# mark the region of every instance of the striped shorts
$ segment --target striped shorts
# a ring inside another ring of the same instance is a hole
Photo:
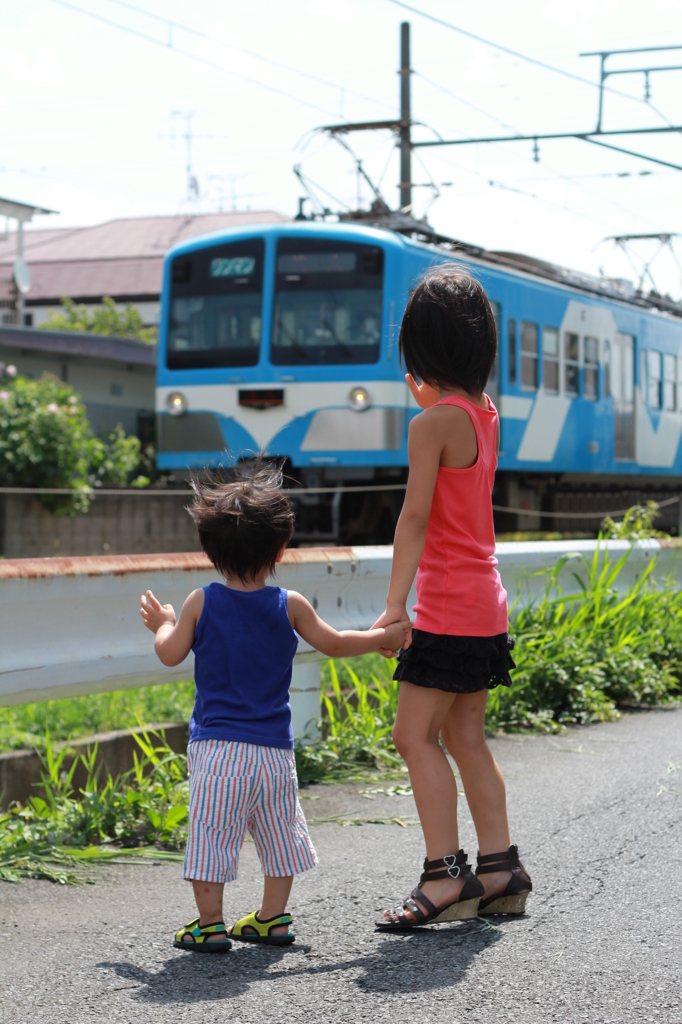
[[[236,879],[239,855],[247,828],[254,841],[264,874],[277,877],[292,876],[312,868],[318,863],[299,801],[294,751],[233,741],[211,739],[191,742],[188,748],[188,763],[190,790],[188,839],[183,873],[186,879],[223,883]]]

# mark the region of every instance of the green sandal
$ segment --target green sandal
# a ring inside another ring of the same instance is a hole
[[[236,940],[281,946],[293,943],[295,939],[295,934],[291,929],[286,933],[271,934],[272,929],[280,925],[293,925],[292,915],[286,913],[264,921],[258,919],[256,911],[238,920],[229,931],[229,935]]]
[[[200,921],[198,917],[176,933],[173,944],[175,948],[193,952],[213,954],[225,953],[231,949],[231,943],[229,939],[208,941],[210,935],[226,933],[225,922],[216,922],[200,927]],[[191,940],[186,937],[191,936]]]

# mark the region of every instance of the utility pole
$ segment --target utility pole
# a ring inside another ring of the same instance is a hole
[[[402,22],[401,27],[401,54],[400,81],[400,205],[402,212],[409,214],[412,210],[411,151],[411,79],[410,56],[410,26],[409,22]]]
[[[400,118],[392,120],[327,125],[317,129],[341,141],[343,136],[356,132],[383,130],[390,130],[398,136],[400,153],[400,176],[399,187],[401,212],[411,216],[412,199],[411,156],[413,145],[411,138],[411,77],[412,71],[410,67],[410,24],[404,21],[401,25],[401,60],[399,72],[400,80]],[[358,163],[358,172],[368,180],[366,174]],[[378,192],[369,180],[372,191]]]

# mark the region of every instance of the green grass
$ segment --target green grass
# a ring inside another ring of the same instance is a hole
[[[88,695],[19,706],[0,708],[0,752],[35,747],[44,751],[47,730],[54,742],[135,726],[139,720],[153,724],[188,721],[194,703],[194,682],[188,681],[113,692]]]
[[[181,859],[179,848],[186,840],[188,790],[186,757],[175,753],[168,747],[162,733],[149,730],[135,737],[139,748],[133,768],[122,776],[101,778],[101,770],[95,767],[97,748],[96,744],[69,765],[66,746],[56,750],[46,732],[41,790],[44,796],[33,795],[24,806],[13,804],[0,818],[0,881],[17,881],[28,876],[64,883],[90,880],[78,870],[87,864],[105,862],[130,856]],[[73,790],[72,779],[78,763],[85,765],[88,778],[81,793]]]
[[[185,838],[187,794],[186,758],[169,750],[162,736],[150,732],[137,738],[140,753],[132,770],[118,779],[98,777],[94,749],[81,756],[89,777],[83,793],[76,793],[71,786],[74,768],[66,768],[64,748],[54,748],[54,740],[149,721],[187,720],[192,706],[193,683],[182,683],[2,710],[1,736],[6,747],[23,746],[30,737],[43,753],[45,797],[33,796],[25,807],[13,806],[0,819],[0,879],[39,877],[65,882],[84,878],[79,872],[88,863],[136,854],[175,857]],[[576,564],[566,557],[546,577],[544,594],[530,606],[512,610],[512,630],[517,640],[514,686],[490,691],[487,716],[487,730],[560,732],[569,725],[616,719],[624,703],[653,704],[679,700],[682,675],[682,591],[675,580],[660,586],[652,581],[653,563],[623,594],[616,591],[616,581],[627,560],[627,553],[618,559],[584,562],[588,581],[577,594],[564,595],[561,584]],[[310,745],[296,744],[297,765],[301,782],[363,780],[381,777],[405,780],[405,768],[394,747],[390,733],[398,702],[398,685],[392,678],[394,664],[377,655],[322,665],[323,713],[320,723],[321,738]]]

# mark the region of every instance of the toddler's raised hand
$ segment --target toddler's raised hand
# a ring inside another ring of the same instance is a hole
[[[167,624],[174,626],[176,621],[175,613],[172,604],[166,604],[162,606],[158,600],[149,589],[145,595],[141,595],[141,606],[140,613],[145,626],[151,631],[156,634],[161,626]]]

